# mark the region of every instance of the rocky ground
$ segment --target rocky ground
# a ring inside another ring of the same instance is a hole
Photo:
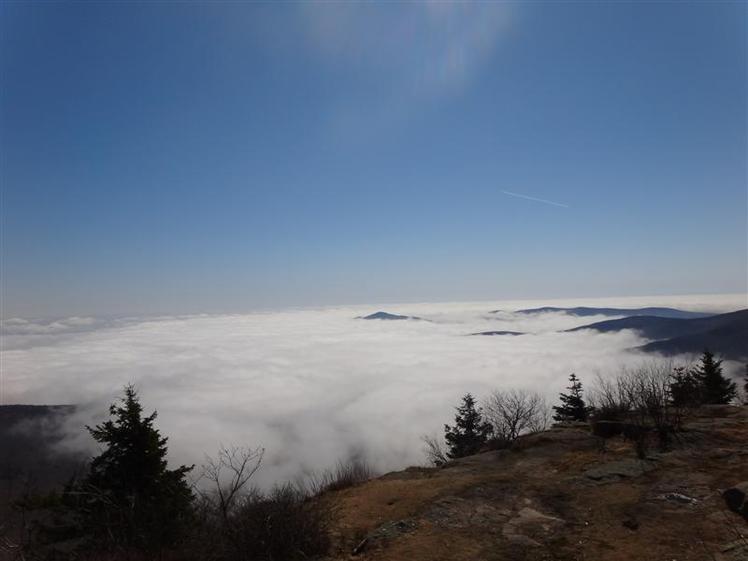
[[[410,468],[334,494],[338,508],[335,560],[401,560],[405,561],[472,560],[687,561],[692,560],[731,561],[748,560],[748,519],[728,508],[740,509],[748,488],[748,463],[748,407],[713,406],[704,408],[688,420],[677,444],[665,452],[653,452],[645,461],[637,458],[630,443],[618,438],[603,442],[583,427],[558,428],[523,438],[516,449],[487,452],[456,461],[440,468]]]

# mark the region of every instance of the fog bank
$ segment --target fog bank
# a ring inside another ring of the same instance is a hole
[[[545,305],[635,306],[664,305],[694,310],[726,311],[745,306],[744,296],[697,296],[585,300],[459,303],[363,306],[234,315],[145,318],[69,318],[52,322],[13,320],[4,322],[2,358],[2,403],[75,403],[84,406],[72,422],[69,446],[93,449],[81,427],[104,418],[108,404],[128,381],[137,384],[146,410],[158,409],[157,425],[169,438],[170,457],[174,462],[201,463],[204,453],[213,453],[220,444],[266,447],[266,462],[257,479],[262,484],[292,478],[305,471],[322,469],[351,454],[364,454],[381,472],[423,462],[421,434],[439,432],[445,422],[451,422],[454,404],[468,391],[481,396],[496,388],[516,387],[538,390],[554,401],[572,371],[590,384],[596,374],[609,375],[643,360],[652,360],[629,350],[646,342],[631,332],[604,334],[586,331],[565,334],[558,331],[608,318],[599,317],[575,318],[564,314],[518,315],[510,310]],[[379,310],[425,318],[431,321],[366,321],[353,318]],[[490,330],[524,331],[522,336],[471,336],[467,334]]]

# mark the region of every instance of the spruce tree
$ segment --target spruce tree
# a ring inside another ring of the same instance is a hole
[[[674,369],[669,386],[670,405],[679,408],[696,406],[700,404],[702,397],[702,391],[700,379],[696,377],[695,373],[681,366]]]
[[[556,406],[552,406],[555,412],[553,417],[555,421],[560,422],[580,421],[583,422],[587,421],[589,409],[583,398],[583,394],[582,383],[573,372],[569,378],[570,385],[567,387],[569,394],[561,393],[559,397],[562,405]]]
[[[445,425],[445,440],[449,448],[447,456],[452,459],[467,456],[477,453],[488,438],[491,432],[491,426],[483,420],[481,408],[476,407],[476,402],[472,395],[468,393],[462,399],[462,404],[456,408],[457,412],[454,426]]]
[[[701,363],[694,372],[694,376],[698,380],[701,392],[701,402],[707,404],[728,404],[736,397],[737,393],[736,384],[725,377],[722,372],[722,360],[715,359],[714,354],[705,349],[701,359]]]
[[[156,412],[144,417],[137,393],[131,384],[124,388],[124,398],[110,407],[110,419],[93,428],[86,427],[94,439],[105,447],[101,454],[92,460],[88,474],[81,487],[86,500],[80,504],[84,532],[92,533],[96,546],[134,547],[153,551],[172,545],[179,537],[190,514],[193,494],[184,477],[194,468],[185,466],[172,470],[167,468],[167,441],[154,426]]]

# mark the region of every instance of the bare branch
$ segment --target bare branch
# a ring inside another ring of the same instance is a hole
[[[206,461],[203,465],[201,479],[209,481],[209,489],[205,491],[197,490],[204,500],[217,503],[216,507],[224,518],[227,518],[239,500],[243,496],[245,487],[260,467],[264,453],[264,448],[259,447],[254,449],[241,447],[222,447],[215,458],[206,456]]]
[[[511,442],[523,434],[538,432],[546,429],[549,422],[549,408],[543,397],[537,393],[524,390],[495,390],[483,403],[484,418],[492,425],[495,437]]]
[[[438,437],[431,435],[424,435],[420,438],[424,444],[424,452],[430,464],[436,467],[440,466],[446,463],[448,460],[441,441]]]

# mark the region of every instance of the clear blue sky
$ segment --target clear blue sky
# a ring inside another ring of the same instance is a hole
[[[415,4],[4,2],[0,10],[3,316],[47,316],[76,314],[218,312],[301,305],[535,297],[629,295],[747,291],[746,125],[747,10],[745,2]],[[560,206],[509,195],[504,191],[557,202]]]

